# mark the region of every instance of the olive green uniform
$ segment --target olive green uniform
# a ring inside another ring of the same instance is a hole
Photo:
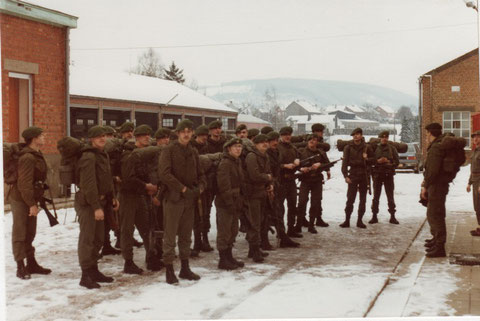
[[[78,251],[79,263],[83,271],[96,266],[99,256],[99,251],[103,245],[104,237],[104,220],[95,220],[94,211],[98,209],[104,209],[107,204],[107,200],[111,201],[113,197],[113,180],[110,167],[109,158],[105,152],[88,145],[83,150],[82,155],[77,165],[77,173],[79,190],[75,196],[75,209],[78,215],[80,227],[80,231],[78,245]]]
[[[387,198],[388,206],[388,210],[391,215],[394,215],[396,211],[396,206],[394,198],[394,181],[395,169],[399,163],[398,153],[395,147],[394,147],[388,143],[384,144],[379,143],[374,151],[375,159],[373,169],[373,197],[371,209],[374,215],[378,214],[379,210],[379,204],[382,188],[384,185]],[[378,164],[377,160],[383,157],[388,158],[389,163]]]
[[[43,182],[45,182],[47,175],[47,166],[42,153],[27,146],[22,149],[18,161],[18,177],[17,181],[12,187],[10,194],[10,199],[13,217],[12,240],[13,255],[16,262],[34,256],[35,249],[32,244],[36,234],[37,216],[29,216],[30,207],[36,205],[43,195]]]
[[[218,251],[222,251],[232,247],[238,233],[239,225],[239,219],[243,206],[243,195],[244,189],[243,185],[244,177],[240,159],[236,159],[226,152],[218,167],[217,174],[217,179],[218,193],[215,201],[217,221],[217,247]]]
[[[472,153],[471,162],[471,173],[469,179],[468,184],[472,185],[473,201],[474,209],[476,214],[477,220],[478,225],[480,225],[480,194],[478,191],[480,184],[480,148],[476,148]]]
[[[293,163],[295,159],[299,159],[299,153],[297,149],[292,143],[281,142],[278,144],[279,156],[279,160],[281,165],[279,183],[280,181],[279,192],[280,204],[282,204],[282,218],[284,219],[285,210],[283,205],[286,198],[287,201],[287,225],[289,232],[292,231],[296,222],[297,212],[297,188],[295,178],[295,173],[296,169],[287,169],[282,167],[282,165]]]
[[[194,210],[198,197],[198,190],[203,189],[206,185],[206,181],[202,170],[199,163],[198,152],[189,144],[186,146],[181,145],[177,140],[163,150],[159,162],[159,178],[161,182],[167,186],[167,192],[163,201],[164,213],[164,228],[163,253],[164,263],[167,265],[172,264],[175,257],[176,238],[178,234],[179,255],[181,260],[188,260],[190,253],[191,237],[194,218]],[[185,193],[181,193],[184,187],[188,189]]]

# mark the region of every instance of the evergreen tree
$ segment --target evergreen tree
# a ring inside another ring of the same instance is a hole
[[[414,142],[419,142],[420,140],[420,120],[419,116],[415,116],[412,120],[413,120],[412,125],[412,133],[413,131],[412,140]]]
[[[181,84],[182,84],[186,81],[185,80],[183,76],[183,69],[179,69],[175,64],[172,60],[172,62],[171,65],[170,65],[168,70],[165,70],[164,75],[164,79],[169,80],[175,81]]]
[[[401,136],[401,142],[408,143],[412,142],[413,140],[413,129],[412,124],[413,126],[412,119],[408,119],[407,117],[403,117],[401,125],[402,125],[400,136]]]

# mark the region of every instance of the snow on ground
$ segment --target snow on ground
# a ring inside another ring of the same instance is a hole
[[[12,217],[9,213],[3,217],[5,234],[6,298],[8,320],[114,320],[238,318],[362,317],[411,243],[425,219],[425,209],[418,202],[422,174],[402,173],[396,174],[396,187],[397,215],[400,225],[389,225],[386,198],[382,194],[379,218],[380,222],[365,229],[356,229],[356,207],[348,230],[338,226],[344,219],[344,209],[346,198],[346,186],[338,163],[332,170],[333,178],[325,183],[323,202],[324,218],[331,226],[327,228],[318,228],[319,234],[313,235],[304,230],[301,249],[279,249],[272,251],[264,264],[256,264],[246,257],[248,246],[242,233],[237,239],[234,254],[246,262],[246,268],[232,272],[220,271],[216,268],[218,261],[218,252],[202,253],[200,258],[190,260],[191,269],[203,278],[197,282],[180,280],[180,286],[166,285],[164,272],[145,272],[141,277],[122,274],[123,262],[120,256],[108,256],[100,260],[99,267],[106,274],[115,277],[115,283],[103,285],[100,290],[88,290],[78,285],[80,274],[77,255],[78,225],[73,222],[76,213],[72,209],[58,211],[60,224],[51,229],[44,214],[40,213],[35,244],[39,263],[54,270],[49,276],[35,275],[26,282],[15,277],[15,265],[10,248]],[[455,291],[455,281],[448,272],[448,267],[437,267],[430,270],[431,278],[408,290],[410,298],[408,308],[391,309],[391,316],[417,316],[452,315],[452,311],[445,309],[448,294]],[[447,204],[449,210],[472,210],[471,199],[464,191],[469,169],[464,168],[451,189]],[[135,249],[135,262],[145,268],[143,249]],[[365,222],[370,219],[371,196],[368,196]],[[215,239],[215,215],[212,215],[211,241]],[[334,150],[328,156],[333,160],[342,156]],[[414,275],[419,262],[411,264],[411,275]],[[385,306],[394,306],[397,302],[387,299]],[[271,243],[276,244],[275,236],[270,235]],[[179,262],[174,262],[178,274]]]

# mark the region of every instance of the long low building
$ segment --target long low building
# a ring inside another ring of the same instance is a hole
[[[271,123],[262,119],[259,118],[252,115],[242,114],[238,114],[237,119],[237,123],[240,124],[245,124],[249,129],[252,128],[256,128],[260,129],[266,126],[271,126]]]
[[[126,121],[133,121],[136,125],[147,124],[155,130],[160,127],[175,128],[178,122],[186,118],[192,120],[196,126],[218,119],[224,122],[223,130],[230,132],[236,128],[237,111],[205,96],[200,93],[173,81],[127,73],[71,66],[70,82],[69,131],[70,135],[76,137],[84,137],[89,128],[97,123],[117,127]]]

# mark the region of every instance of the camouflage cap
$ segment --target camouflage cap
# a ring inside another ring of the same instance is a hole
[[[92,127],[88,130],[87,137],[90,138],[95,138],[106,134],[106,129],[102,126],[97,125]]]
[[[113,134],[115,133],[115,129],[113,127],[106,125],[107,126],[103,126],[105,130],[105,134]]]
[[[154,137],[156,139],[158,139],[170,137],[171,131],[170,129],[166,128],[160,128],[155,132]]]
[[[257,128],[252,128],[248,130],[248,132],[247,137],[250,138],[257,136],[260,132]]]
[[[312,132],[323,131],[324,131],[325,127],[325,126],[319,123],[316,123],[311,126],[311,127]]]
[[[188,119],[184,119],[178,123],[176,127],[176,131],[182,131],[186,129],[187,128],[193,130],[194,125],[192,121]]]
[[[353,136],[358,133],[363,134],[363,130],[360,128],[355,128],[351,133],[350,135]]]
[[[223,146],[224,150],[225,149],[233,145],[238,144],[242,144],[243,146],[242,139],[238,138],[234,137],[236,138],[233,138],[227,141]]]
[[[265,127],[261,128],[260,132],[262,133],[260,134],[264,134],[266,135],[271,132],[275,130],[270,126],[263,126]]]
[[[208,128],[209,130],[214,129],[221,128],[223,124],[222,125],[222,121],[218,120],[214,120],[216,121],[213,121],[208,124]]]
[[[195,135],[199,136],[200,135],[207,135],[209,134],[209,130],[207,126],[205,125],[201,125],[197,127],[195,131]]]
[[[144,124],[137,127],[136,127],[133,133],[134,136],[145,135],[151,135],[153,131],[151,127],[147,125]]]
[[[26,140],[35,138],[42,134],[42,133],[44,130],[42,128],[34,126],[33,126],[26,128],[22,133],[22,137]]]
[[[267,134],[268,141],[278,140],[280,137],[279,133],[274,131],[272,131]]]
[[[387,139],[389,136],[389,131],[387,130],[380,132],[378,136],[380,138],[386,137]]]
[[[134,130],[135,126],[134,126],[133,122],[126,122],[120,126],[119,131],[121,133],[129,132]]]
[[[282,127],[279,132],[280,135],[290,135],[294,132],[293,131],[292,127],[288,126],[284,127]]]
[[[263,134],[260,134],[254,137],[256,138],[253,139],[253,143],[256,144],[262,143],[264,142],[268,142],[268,138],[267,135]]]
[[[242,131],[242,130],[246,130],[247,128],[248,127],[244,124],[239,124],[241,125],[238,125],[235,131],[235,133],[238,133]]]
[[[476,131],[471,134],[471,138],[474,138],[474,136],[480,136],[480,130],[478,130]]]

